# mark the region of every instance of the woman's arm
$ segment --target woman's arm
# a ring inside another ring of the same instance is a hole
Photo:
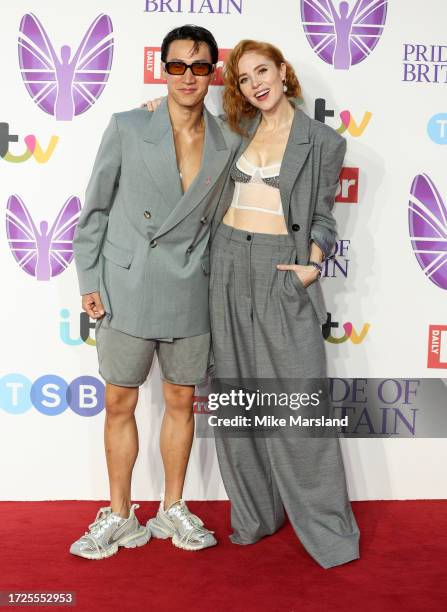
[[[332,212],[339,183],[339,176],[342,168],[347,146],[346,139],[335,131],[329,136],[326,131],[326,137],[321,144],[319,181],[317,191],[316,203],[310,230],[310,239],[316,244],[311,244],[311,259],[317,256],[321,250],[321,260],[330,256],[334,248],[337,239],[336,222]]]

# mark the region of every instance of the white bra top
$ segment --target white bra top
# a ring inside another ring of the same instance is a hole
[[[265,166],[255,166],[249,162],[245,156],[241,155],[239,159],[234,163],[229,173],[235,184],[233,199],[230,205],[231,208],[256,211],[283,216],[283,210],[280,196],[279,185],[279,177],[281,162]]]

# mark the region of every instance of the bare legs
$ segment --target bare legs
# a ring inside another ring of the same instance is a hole
[[[193,399],[194,393],[194,386],[182,386],[164,382],[163,387],[164,397],[166,406],[160,434],[160,447],[165,473],[165,488],[164,509],[182,497],[185,476],[193,439],[194,431]]]
[[[138,433],[134,415],[140,389],[118,386],[106,382],[105,402],[106,406],[106,415],[104,433],[104,439],[109,479],[112,511],[118,513],[123,517],[128,518],[131,504],[131,480],[133,468],[138,454]],[[195,386],[184,386],[163,382],[163,389],[166,406],[160,436],[160,447],[165,473],[165,508],[182,497],[185,476],[194,434],[193,398]]]
[[[109,480],[112,512],[118,513],[123,517],[128,518],[131,505],[131,480],[132,472],[138,453],[138,434],[134,414],[139,392],[139,387],[132,388],[119,386],[107,383],[105,394],[106,416],[104,434],[104,438]]]

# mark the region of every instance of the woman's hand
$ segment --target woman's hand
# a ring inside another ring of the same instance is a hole
[[[305,288],[317,279],[319,275],[318,271],[316,267],[311,265],[302,265],[282,264],[278,264],[277,269],[282,271],[291,270],[295,273]]]
[[[163,99],[163,97],[159,97],[161,98],[157,98],[153,99],[141,104],[140,108],[146,108],[149,112],[153,112],[158,108],[161,103]]]

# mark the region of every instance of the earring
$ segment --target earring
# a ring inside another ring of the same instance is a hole
[[[285,79],[284,81],[283,79],[283,92],[286,93],[288,89],[286,83]]]

